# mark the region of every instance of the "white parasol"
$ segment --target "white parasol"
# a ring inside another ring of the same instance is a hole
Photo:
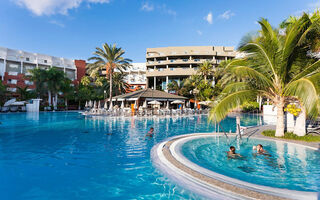
[[[88,107],[88,102],[86,100],[85,107]]]
[[[170,103],[172,104],[183,104],[184,102],[180,100],[176,100],[172,102]]]
[[[147,101],[145,100],[142,107],[145,108],[147,108]]]
[[[101,103],[102,102],[98,101],[98,109],[101,109]]]
[[[93,108],[96,108],[97,104],[96,105],[96,101],[94,101]]]
[[[122,110],[125,106],[124,105],[124,101],[123,102],[122,100],[121,105]]]
[[[92,101],[90,99],[88,107],[89,106],[91,109],[92,107]]]
[[[212,102],[210,101],[202,101],[197,104],[201,105],[208,105]]]
[[[104,109],[107,109],[108,107],[106,100],[104,104]]]
[[[149,102],[148,103],[148,104],[155,105],[161,105],[162,103],[158,101],[154,100]]]

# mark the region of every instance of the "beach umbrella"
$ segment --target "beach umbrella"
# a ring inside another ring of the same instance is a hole
[[[202,101],[197,104],[201,105],[208,105],[212,102],[210,101]]]
[[[93,108],[96,108],[97,106],[96,101],[94,101]]]
[[[16,102],[16,99],[14,98],[10,100],[6,102],[5,101],[4,107],[10,106],[12,103]]]
[[[104,109],[107,109],[108,107],[106,100],[104,104]]]
[[[166,108],[169,109],[169,101],[167,101],[167,103]]]
[[[155,105],[161,105],[161,102],[154,100],[149,102],[148,103],[148,104]]]
[[[122,100],[121,105],[122,110],[125,106],[124,105],[124,101],[123,102]]]
[[[184,102],[180,100],[176,100],[172,102],[170,103],[172,104],[183,104]]]
[[[112,100],[110,100],[110,103],[109,110],[112,110],[113,108]]]
[[[101,109],[101,103],[102,102],[98,101],[98,108]]]
[[[137,101],[135,101],[134,108],[137,109]]]
[[[147,108],[147,100],[145,100],[143,104],[143,108]]]
[[[88,102],[86,100],[85,107],[88,107]]]
[[[92,101],[90,99],[88,107],[89,106],[91,109],[92,105]]]

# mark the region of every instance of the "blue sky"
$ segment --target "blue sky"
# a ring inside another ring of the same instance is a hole
[[[146,48],[151,47],[176,46],[211,45],[237,46],[241,38],[247,33],[258,29],[257,20],[262,17],[267,18],[273,25],[277,25],[289,15],[297,15],[303,11],[311,11],[320,6],[320,0],[269,0],[265,1],[257,0],[162,0],[145,1],[129,0],[2,0],[0,8],[0,46],[34,52],[75,59],[88,59],[96,46],[101,46],[104,42],[115,43],[126,51],[126,56],[136,62],[144,62]]]

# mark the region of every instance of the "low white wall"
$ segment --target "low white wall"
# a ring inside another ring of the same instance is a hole
[[[263,105],[263,115],[272,115],[276,116],[277,114],[277,108],[272,105]]]

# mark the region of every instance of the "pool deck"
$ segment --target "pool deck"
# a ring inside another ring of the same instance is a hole
[[[217,174],[209,170],[201,169],[199,166],[195,165],[183,158],[179,152],[175,151],[179,145],[179,141],[194,137],[214,137],[214,135],[222,135],[224,134],[212,133],[199,133],[195,134],[192,134],[172,137],[152,148],[152,155],[154,164],[163,172],[174,180],[183,184],[188,189],[210,199],[257,199],[266,200],[273,199],[277,200],[284,199],[309,199],[318,199],[316,193],[302,192],[290,190],[273,188],[262,186],[252,184],[240,181]],[[286,142],[295,143],[299,145],[305,145],[305,142],[297,141],[290,141],[262,136],[261,133],[263,130],[272,129],[272,126],[262,126],[257,128],[252,134],[249,130],[246,137],[260,138],[270,140],[280,140]],[[307,142],[307,145],[313,149],[318,149],[320,143],[311,144]],[[216,175],[211,176],[211,172]]]
[[[262,132],[266,130],[271,130],[269,129],[275,130],[276,126],[274,125],[263,125],[265,126],[261,126],[253,127],[247,130],[245,134],[246,137],[252,137],[266,139],[271,139],[277,141],[283,141],[291,143],[294,143],[307,146],[314,148],[317,148],[319,151],[320,149],[320,142],[308,142],[295,140],[291,140],[279,138],[269,137],[262,135]]]

